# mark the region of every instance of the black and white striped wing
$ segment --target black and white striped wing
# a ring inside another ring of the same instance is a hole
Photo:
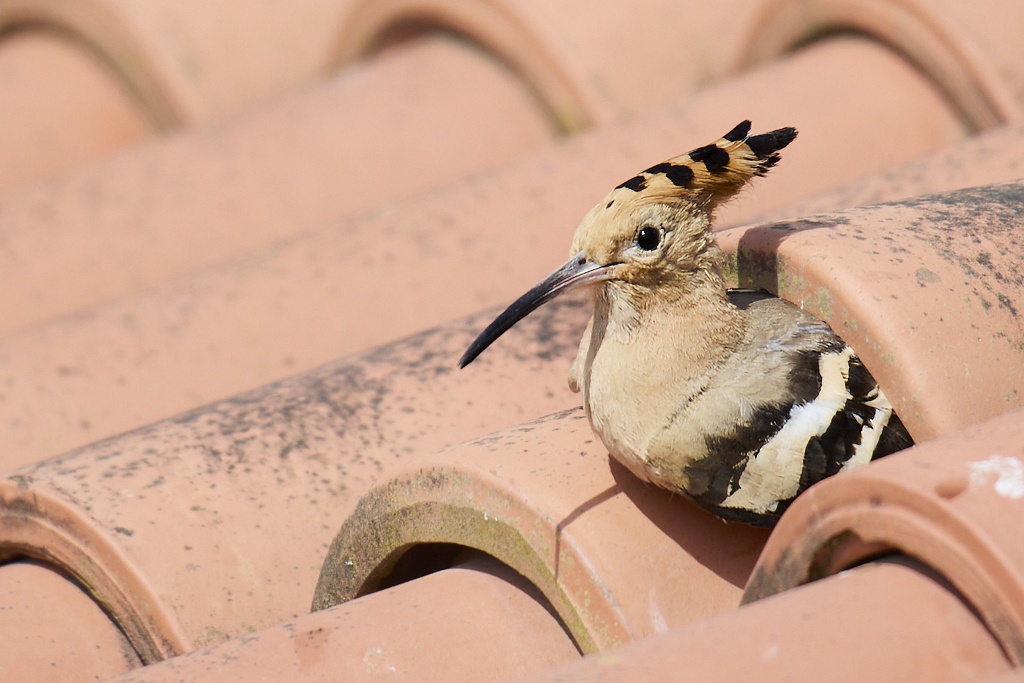
[[[802,327],[794,338],[776,342],[765,353],[785,353],[789,374],[789,388],[781,395],[754,407],[748,420],[706,440],[710,459],[724,467],[714,485],[697,501],[724,517],[759,525],[772,525],[796,496],[815,483],[838,472],[867,464],[871,460],[908,447],[912,442],[880,388],[852,349],[823,325]]]

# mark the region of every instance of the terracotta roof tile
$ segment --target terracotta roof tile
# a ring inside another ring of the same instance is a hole
[[[0,330],[6,333],[125,294],[279,241],[334,219],[428,190],[490,166],[551,140],[552,126],[523,87],[495,63],[471,49],[447,39],[433,39],[362,66],[228,122],[181,132],[4,198],[0,229],[5,248],[0,257],[0,288],[9,293],[0,304]],[[428,83],[432,76],[448,84]]]
[[[299,617],[246,636],[119,677],[120,682],[259,680],[292,681],[380,680],[409,681],[506,681],[509,677],[527,675],[580,657],[571,640],[538,600],[533,598],[525,581],[490,558],[476,558],[409,583],[405,583],[333,609]]]
[[[92,77],[91,93],[37,119],[56,130],[91,108],[164,128],[201,123],[37,185],[4,194],[0,221],[0,454],[11,473],[0,482],[0,620],[19,633],[0,647],[0,669],[13,660],[26,677],[108,676],[179,654],[193,654],[129,673],[125,680],[267,675],[296,680],[388,673],[410,677],[553,680],[672,680],[684,669],[694,677],[818,680],[826,674],[872,680],[993,678],[1024,659],[1024,598],[1017,528],[1022,373],[1018,264],[1020,121],[1024,96],[1016,3],[749,0],[695,7],[666,0],[639,10],[624,3],[442,0],[303,1],[301,9],[253,11],[249,4],[19,2],[1,8],[0,69],[21,59],[44,72],[63,58]],[[562,259],[570,230],[599,195],[634,172],[713,137],[745,117],[761,126],[796,125],[802,134],[772,178],[719,216],[723,229],[773,215],[797,218],[721,231],[736,284],[768,287],[829,321],[864,357],[922,446],[814,487],[795,503],[772,534],[721,522],[680,499],[641,484],[606,457],[563,381],[587,313],[579,301],[556,302],[520,324],[466,372],[453,370],[460,351],[492,313],[465,315],[504,302]],[[131,142],[112,127],[34,155],[20,170],[41,173]],[[64,99],[81,92],[61,85],[62,66],[48,83]],[[46,99],[29,74],[15,90]],[[896,204],[828,211],[903,197]]]
[[[828,576],[889,551],[916,557],[960,593],[1001,646],[1009,659],[1019,665],[1024,659],[1024,549],[1016,520],[1024,497],[1024,412],[1016,410],[890,457],[843,478],[824,482],[794,504],[770,539],[747,587],[744,600],[750,602],[822,576]]]
[[[522,680],[536,683],[562,681],[672,681],[684,676],[693,680],[745,680],[753,675],[764,681],[900,681],[904,680],[969,681],[1007,671],[1010,666],[999,647],[968,606],[924,568],[898,556],[873,563],[702,622],[567,665]]]
[[[907,200],[719,233],[723,249],[738,252],[733,279],[741,287],[763,287],[801,305],[826,321],[852,345],[881,384],[913,436],[919,441],[961,429],[1021,406],[1024,401],[1024,333],[1018,320],[1024,295],[1024,269],[1015,247],[1024,218],[1024,182],[1014,182],[911,198]]]
[[[580,308],[557,307],[518,330],[519,347],[490,354],[498,373],[457,374],[454,361],[483,317],[446,326],[121,436],[13,473],[0,481],[0,547],[53,563],[82,580],[115,618],[146,662],[219,642],[307,612],[326,547],[362,492],[406,462],[505,425],[509,415],[538,416],[572,406],[552,341],[576,336],[584,323]]]
[[[902,54],[948,97],[949,102],[973,128],[981,131],[1022,117],[1022,79],[1020,42],[1009,37],[1019,9],[1009,0],[991,0],[982,6],[968,7],[954,0],[888,2],[876,0],[843,1],[823,0],[802,3],[797,0],[771,0],[760,4],[753,13],[735,67],[742,68],[776,58],[799,46],[836,32],[846,32],[868,36],[897,53]]]
[[[0,573],[0,630],[5,635],[0,640],[0,658],[5,679],[15,681],[56,680],[98,680],[107,678],[140,666],[141,662],[117,626],[87,592],[66,575],[44,562],[4,557]]]
[[[768,533],[743,525],[729,525],[670,493],[644,484],[612,460],[591,431],[581,408],[538,419],[406,464],[399,472],[364,497],[342,527],[327,554],[314,597],[314,609],[323,609],[375,590],[388,579],[390,567],[410,546],[453,543],[484,552],[516,570],[540,588],[583,652],[603,651],[733,609]],[[414,577],[425,570],[414,564],[405,570]],[[491,364],[487,374],[502,367]]]
[[[791,205],[770,217],[801,217],[838,209],[869,205],[951,190],[1010,181],[1024,177],[1024,162],[1019,153],[1024,144],[1024,124],[1010,124],[975,136],[908,163],[892,167],[878,174],[825,192],[820,195]]]
[[[90,161],[95,157],[145,138],[154,131],[155,125],[133,99],[131,94],[85,46],[49,31],[33,30],[18,32],[0,39],[0,106],[4,120],[0,130],[0,191],[11,193],[13,188],[21,189],[56,172]],[[68,116],[69,111],[75,111],[74,119]]]

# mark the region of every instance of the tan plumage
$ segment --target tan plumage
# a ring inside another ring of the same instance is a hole
[[[681,493],[725,517],[757,524],[772,524],[793,498],[813,482],[911,443],[885,397],[852,350],[823,323],[790,304],[762,293],[727,292],[721,270],[721,255],[710,226],[715,207],[779,161],[778,152],[796,137],[795,129],[786,128],[751,137],[745,121],[716,142],[652,167],[616,187],[584,217],[575,235],[569,261],[506,310],[478,338],[459,362],[463,367],[520,318],[562,291],[578,285],[594,284],[594,312],[570,372],[569,387],[581,393],[590,424],[612,454],[640,478]]]

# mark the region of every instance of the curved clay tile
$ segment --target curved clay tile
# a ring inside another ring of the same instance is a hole
[[[835,681],[893,683],[911,680],[948,683],[985,680],[1011,668],[997,642],[954,592],[915,563],[896,558],[875,562],[738,610],[606,653],[602,653],[520,680],[532,683],[620,681],[737,681],[754,679],[768,683],[800,681]]]
[[[5,333],[269,245],[334,218],[359,212],[451,182],[551,140],[552,132],[530,95],[500,67],[467,47],[445,38],[422,42],[222,126],[190,130],[5,198],[0,213],[0,239],[7,245],[0,257],[0,288],[6,288],[0,326]]]
[[[336,0],[302,0],[285,4],[269,4],[256,8],[250,3],[237,1],[210,3],[161,0],[138,3],[109,0],[5,0],[0,6],[0,27],[4,32],[25,27],[40,27],[81,40],[122,78],[157,123],[166,127],[225,118],[261,101],[323,77],[327,66],[327,56],[335,28],[347,4]]]
[[[222,644],[135,671],[116,679],[119,683],[139,682],[216,681],[380,681],[502,681],[539,672],[553,665],[578,659],[579,655],[568,635],[513,571],[488,558],[479,558],[388,589],[334,609],[307,615],[226,642]]]
[[[242,635],[308,611],[327,545],[363,491],[415,457],[502,427],[511,415],[533,417],[571,406],[556,340],[578,337],[585,322],[579,307],[557,306],[517,329],[516,346],[494,351],[488,357],[505,368],[496,373],[458,373],[454,362],[484,320],[483,316],[416,336],[310,373],[83,449],[0,479],[0,557],[30,557],[65,572],[81,583],[124,632],[144,661],[152,661]]]
[[[854,347],[881,385],[917,442],[961,429],[1021,406],[1024,401],[1024,332],[1019,320],[1024,300],[1024,268],[1017,245],[1024,220],[1024,182],[1019,181],[909,199],[894,203],[761,225],[719,233],[724,249],[739,252],[733,280],[742,287],[763,287],[801,305],[826,321]]]
[[[1010,124],[970,138],[929,155],[902,165],[890,168],[877,175],[834,189],[787,207],[769,218],[807,216],[812,214],[903,199],[920,195],[1010,181],[1024,177],[1024,124]]]
[[[1018,409],[993,420],[957,432],[813,487],[790,508],[772,535],[747,588],[744,601],[754,601],[831,574],[884,552],[899,552],[916,558],[954,586],[991,631],[1015,666],[1024,663],[1024,550],[1019,522],[1024,496],[1024,412]],[[964,410],[976,399],[962,385]]]
[[[733,68],[742,69],[770,60],[822,36],[837,33],[861,33],[906,56],[943,92],[965,121],[978,131],[1021,119],[1024,104],[1020,96],[1024,75],[1020,42],[1010,27],[1019,24],[1021,9],[1019,4],[1005,1],[968,6],[955,1],[928,2],[920,0],[769,0],[751,17],[741,51],[736,54]]]
[[[542,101],[563,130],[570,132],[595,124],[604,124],[694,91],[720,79],[732,55],[742,49],[747,21],[757,15],[765,0],[735,0],[726,6],[658,0],[640,5],[604,0],[572,0],[555,3],[533,0],[352,0],[340,25],[332,62],[344,65],[428,32],[452,32],[504,62]]]
[[[67,36],[35,28],[0,36],[0,110],[3,114],[0,130],[0,192],[10,192],[91,160],[112,150],[127,146],[153,133],[155,125],[128,86],[84,45]]]
[[[0,31],[8,39],[22,31],[33,33],[38,31],[65,37],[89,54],[98,56],[143,108],[147,119],[163,129],[194,122],[202,116],[203,108],[180,69],[181,65],[155,46],[151,36],[130,13],[150,11],[152,3],[112,3],[105,0],[7,0],[0,5]]]
[[[566,132],[574,132],[609,118],[609,113],[589,86],[588,80],[572,70],[570,55],[558,41],[564,33],[536,23],[524,11],[524,5],[488,0],[395,0],[375,1],[358,0],[353,2],[341,25],[332,62],[342,67],[373,53],[381,46],[407,34],[417,35],[433,31],[450,31],[470,41],[509,65],[528,88],[539,95],[556,126]]]
[[[43,564],[34,561],[4,559],[0,566],[0,630],[4,635],[0,640],[0,665],[6,680],[40,682],[49,681],[102,680],[139,666],[141,662],[118,628],[84,590],[64,575]]]
[[[803,52],[630,122],[594,131],[493,172],[275,246],[262,254],[75,317],[55,321],[0,342],[0,370],[8,399],[0,404],[0,451],[9,469],[272,380],[476,310],[509,301],[562,260],[575,225],[596,200],[635,171],[717,136],[748,115],[765,128],[796,122],[802,135],[771,176],[720,213],[719,225],[747,222],[806,196],[958,139],[962,131],[912,69],[866,41],[840,41]],[[341,88],[268,112],[236,130],[224,129],[169,142],[6,204],[0,228],[9,250],[0,270],[1,324],[35,321],[195,265],[195,259],[224,257],[226,251],[279,237],[353,201],[379,201],[404,187],[336,183],[345,166],[322,178],[307,162],[347,88]],[[915,126],[893,112],[915,112],[922,101],[933,104]],[[300,123],[291,136],[273,137],[292,113]],[[416,178],[416,171],[434,162],[403,169],[422,184],[442,174],[437,166],[430,178]],[[815,79],[823,68],[835,77],[826,88]],[[887,108],[864,106],[889,92]],[[835,117],[836,109],[848,111],[859,123]],[[864,155],[874,145],[885,153]],[[367,70],[384,67],[384,56]],[[137,199],[117,202],[122,192]]]
[[[339,531],[324,562],[313,603],[314,609],[324,609],[379,589],[410,553],[429,553],[435,544],[453,544],[484,552],[513,568],[541,590],[584,652],[601,651],[705,618],[734,607],[767,533],[744,525],[727,524],[670,493],[644,484],[610,459],[579,408],[508,429],[425,458],[421,458],[366,495]]]

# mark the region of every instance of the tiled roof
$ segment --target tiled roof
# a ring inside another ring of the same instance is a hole
[[[1011,680],[1024,661],[1024,568],[1019,519],[1024,510],[1024,278],[1019,235],[1024,228],[1024,75],[1019,3],[898,0],[733,0],[721,3],[468,0],[308,0],[285,4],[0,0],[0,142],[0,471],[0,670],[3,680],[495,680]],[[564,381],[589,311],[582,300],[556,301],[527,318],[465,371],[454,367],[463,348],[500,307],[564,259],[576,222],[606,191],[640,169],[703,143],[748,117],[762,130],[793,124],[801,133],[776,170],[717,216],[732,285],[767,288],[827,321],[864,358],[919,446],[810,488],[771,531],[726,522],[638,479],[609,457]]]

